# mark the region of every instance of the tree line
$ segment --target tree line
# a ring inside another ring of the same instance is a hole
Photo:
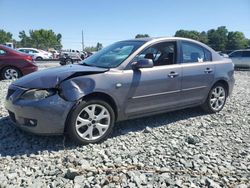
[[[40,30],[30,30],[27,34],[24,30],[19,32],[19,36],[20,40],[18,41],[14,39],[12,33],[4,31],[3,29],[0,29],[0,44],[3,44],[7,42],[13,42],[15,47],[18,48],[23,47],[32,48],[36,48],[40,49],[47,50],[50,48],[56,49],[57,50],[61,50],[62,48],[61,39],[62,41],[62,36],[60,33],[56,33],[52,30],[38,29]],[[84,47],[85,51],[93,52],[91,51],[97,51],[103,48],[102,44],[98,42],[95,46]]]
[[[183,37],[192,39],[197,40],[206,44],[213,48],[215,51],[221,51],[243,49],[250,46],[250,39],[247,39],[243,33],[239,31],[229,31],[225,26],[221,26],[216,29],[211,29],[207,31],[203,31],[201,32],[193,30],[183,30],[183,29],[176,31],[174,36],[179,37]],[[60,33],[56,33],[52,30],[38,29],[40,30],[30,30],[28,34],[24,31],[19,31],[19,36],[20,40],[18,41],[14,39],[12,33],[4,31],[3,29],[0,29],[0,44],[3,44],[7,42],[13,42],[16,48],[21,47],[30,47],[48,50],[49,48],[53,48],[58,50],[62,48],[61,39],[62,41],[62,36]],[[97,51],[103,48],[102,44],[98,42],[96,46],[85,47],[85,51]],[[139,38],[150,37],[148,34],[137,34],[134,38]]]
[[[25,31],[21,31],[20,30],[19,35],[20,40],[18,41],[12,38],[13,35],[9,32],[3,31],[5,30],[0,30],[0,44],[3,44],[7,42],[13,42],[16,48],[23,47],[36,48],[48,50],[49,48],[60,49],[62,48],[62,46],[61,42],[62,36],[60,33],[57,34],[52,30],[38,29],[40,30],[30,30],[28,34],[27,35]]]
[[[228,31],[228,30],[225,26],[221,26],[216,29],[211,29],[207,31],[203,31],[201,32],[193,30],[183,30],[183,29],[176,31],[175,35],[173,36],[177,37],[181,37],[193,39],[199,41],[208,45],[212,48],[217,51],[222,51],[231,50],[244,49],[250,46],[250,39],[246,38],[244,34],[245,33],[243,33],[239,31]],[[137,38],[149,37],[149,35],[147,34],[138,34],[134,37]]]

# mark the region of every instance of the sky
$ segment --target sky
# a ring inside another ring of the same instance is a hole
[[[81,34],[83,29],[85,46],[95,46],[98,41],[105,46],[117,41],[134,38],[137,33],[148,34],[153,37],[166,36],[173,36],[177,30],[182,29],[190,30],[205,31],[222,26],[226,26],[229,31],[240,31],[244,33],[247,38],[250,38],[250,0],[0,0],[0,28],[12,33],[14,39],[19,40],[18,35],[19,31],[25,30],[27,34],[30,29],[52,29],[54,32],[62,34],[62,44],[64,49],[81,49]]]

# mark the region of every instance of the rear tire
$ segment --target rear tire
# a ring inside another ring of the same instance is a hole
[[[93,99],[91,100],[83,101],[78,104],[72,111],[69,117],[68,122],[67,128],[66,130],[70,138],[80,144],[98,143],[106,139],[112,132],[115,120],[115,115],[113,110],[111,106],[107,103],[101,100],[97,99]]]
[[[218,112],[222,110],[226,102],[227,96],[227,91],[226,87],[222,84],[220,83],[218,83],[214,85],[210,91],[208,96],[205,102],[201,107],[203,108],[203,110],[209,113],[214,113]]]
[[[22,75],[21,71],[18,69],[14,67],[5,67],[1,72],[1,78],[5,80],[11,80],[20,78]]]
[[[36,60],[39,61],[43,60],[43,58],[41,57],[37,57]]]
[[[65,65],[73,64],[73,61],[69,58],[68,57],[65,61]]]

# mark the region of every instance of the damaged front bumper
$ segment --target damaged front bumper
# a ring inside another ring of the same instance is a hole
[[[9,88],[5,103],[5,106],[9,113],[11,119],[16,125],[18,127],[26,131],[31,132],[37,134],[63,134],[67,117],[70,111],[74,104],[74,102],[67,101],[63,99],[57,94],[44,99],[38,100],[24,100],[19,97],[28,89],[23,88],[13,85],[12,84]]]

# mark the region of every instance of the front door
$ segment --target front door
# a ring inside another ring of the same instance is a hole
[[[176,51],[176,42],[163,42],[151,46],[138,55],[134,60],[135,61],[141,58],[147,58],[152,59],[154,63],[154,67],[150,68],[142,68],[138,70],[128,70],[124,71],[125,77],[129,77],[128,82],[131,83],[127,100],[128,101],[125,105],[125,114],[128,116],[133,116],[155,112],[174,107],[178,102],[180,98],[181,80],[182,71],[181,69],[181,65],[175,63],[177,54]]]

